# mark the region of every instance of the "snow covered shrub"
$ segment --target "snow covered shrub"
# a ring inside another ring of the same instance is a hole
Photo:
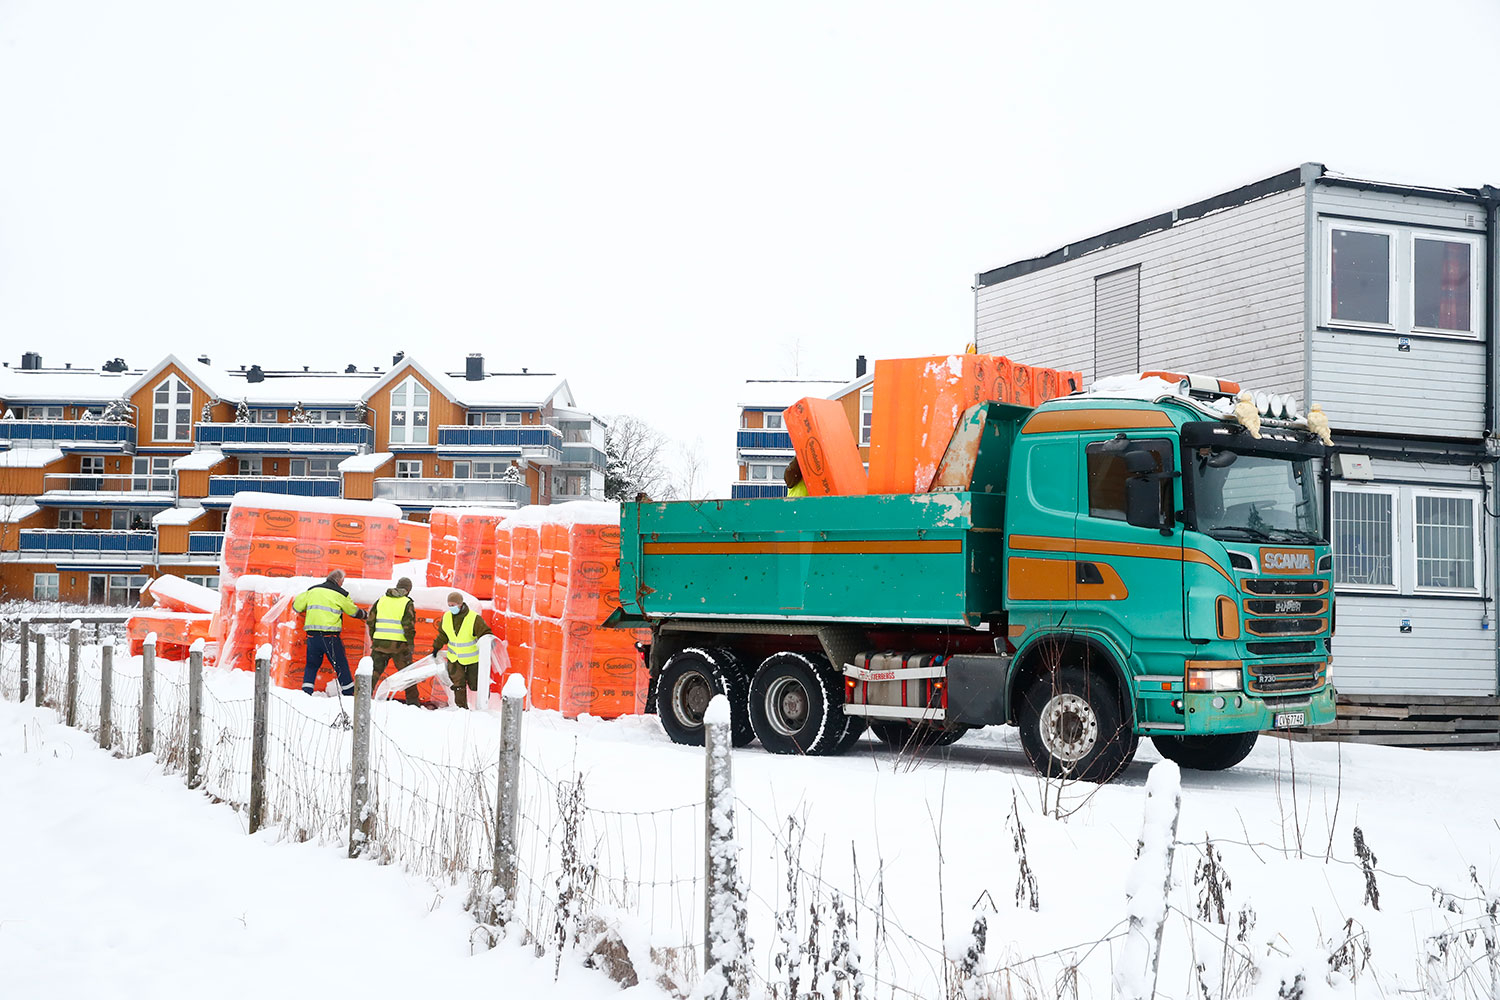
[[[1378,860],[1366,843],[1362,829],[1356,825],[1353,830],[1353,837],[1355,852],[1359,859],[1365,880],[1365,890],[1363,902],[1378,911],[1380,907],[1379,902],[1379,891],[1374,871]]]
[[[1025,905],[1034,912],[1039,910],[1039,893],[1036,879],[1030,866],[1027,854],[1026,832],[1019,815],[1017,795],[1014,788],[1012,806],[1006,825],[1011,830],[1013,838],[1013,849],[1016,856],[1018,868],[1018,878],[1015,897],[1017,907]]]
[[[1197,906],[1198,919],[1206,921],[1211,920],[1221,925],[1226,923],[1225,904],[1225,892],[1232,888],[1232,883],[1223,867],[1222,854],[1217,851],[1210,837],[1206,835],[1205,849],[1203,855],[1196,864],[1193,879],[1194,885],[1199,887]]]

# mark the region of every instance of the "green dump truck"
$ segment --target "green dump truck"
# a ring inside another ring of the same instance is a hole
[[[650,627],[649,661],[656,712],[674,742],[701,744],[704,710],[715,693],[730,698],[737,744],[757,740],[772,753],[829,754],[847,750],[869,729],[886,744],[904,747],[947,745],[975,727],[1014,723],[1032,765],[1046,775],[1104,782],[1130,761],[1142,735],[1184,767],[1221,770],[1245,758],[1261,730],[1318,725],[1334,719],[1334,692],[1329,680],[1334,610],[1324,443],[1304,425],[1290,420],[1235,420],[1222,393],[1189,391],[1145,398],[1077,394],[1032,408],[986,402],[968,411],[944,461],[950,485],[922,494],[624,504],[618,623]]]

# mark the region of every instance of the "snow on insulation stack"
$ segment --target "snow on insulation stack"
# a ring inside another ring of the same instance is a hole
[[[809,397],[798,401],[783,412],[784,423],[790,434],[803,480],[810,496],[863,495],[867,492],[867,477],[843,404],[833,400]]]
[[[164,575],[150,581],[142,591],[150,596],[153,606],[163,610],[211,614],[219,608],[220,595],[217,590],[190,582],[178,576]]]

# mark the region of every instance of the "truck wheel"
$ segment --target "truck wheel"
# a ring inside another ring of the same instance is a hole
[[[735,667],[732,657],[721,650],[690,648],[674,654],[661,669],[656,685],[656,708],[662,726],[674,743],[701,747],[704,742],[703,716],[714,695],[723,694],[731,701],[732,741],[735,746],[744,746],[754,735],[748,723],[743,675]]]
[[[750,685],[749,714],[754,733],[766,750],[780,754],[813,754],[835,747],[846,733],[842,711],[842,688],[833,684],[831,672],[822,656],[782,651],[769,657],[759,666]]]
[[[958,741],[969,729],[961,727],[949,729],[929,724],[920,724],[904,721],[880,721],[871,723],[871,729],[879,740],[889,748],[898,752],[948,746]]]
[[[1132,758],[1139,740],[1125,721],[1118,696],[1110,683],[1081,668],[1064,666],[1034,682],[1027,691],[1019,712],[1020,737],[1024,750],[1036,770],[1047,778],[1073,779],[1099,783],[1110,781]]]
[[[1187,769],[1210,771],[1225,770],[1243,761],[1255,745],[1259,733],[1251,732],[1218,735],[1180,736],[1152,736],[1152,743],[1163,757]]]

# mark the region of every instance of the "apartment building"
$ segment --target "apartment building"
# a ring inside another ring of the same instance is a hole
[[[873,406],[873,373],[868,372],[866,359],[862,354],[855,362],[856,379],[846,383],[828,380],[747,380],[742,391],[736,445],[738,480],[731,485],[731,499],[754,499],[785,496],[787,491],[783,477],[784,470],[795,455],[790,436],[784,427],[782,412],[802,398],[819,397],[842,402],[862,455],[868,469],[871,417]]]
[[[1083,371],[1085,379],[1151,369],[1221,375],[1325,409],[1334,431],[1330,520],[1339,604],[1333,658],[1341,697],[1466,700],[1471,712],[1494,719],[1500,660],[1494,604],[1500,573],[1492,491],[1500,448],[1495,322],[1500,310],[1500,189],[1413,186],[1338,175],[1313,162],[1289,171],[975,276],[976,343],[983,353],[1012,353]],[[1449,740],[1483,739],[1456,729]]]
[[[48,368],[30,351],[17,366],[0,366],[0,599],[26,598],[87,603],[133,604],[148,579],[165,572],[215,585],[224,513],[238,492],[253,491],[312,497],[388,500],[419,521],[435,506],[454,504],[517,506],[604,498],[604,424],[577,406],[566,380],[553,373],[487,372],[483,355],[471,354],[457,373],[427,367],[413,357],[398,354],[390,367],[326,372],[215,368],[207,356],[189,360],[170,355],[148,369],[132,369],[119,359],[91,368]]]

